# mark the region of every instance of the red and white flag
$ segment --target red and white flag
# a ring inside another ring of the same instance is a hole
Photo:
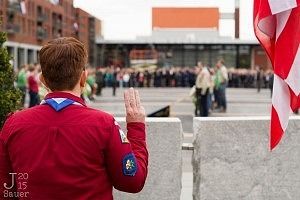
[[[300,0],[254,0],[254,29],[256,36],[267,53],[272,63],[274,72],[274,78],[272,104],[270,146],[271,150],[275,148],[280,141],[288,125],[289,115],[291,110],[298,110],[300,103],[300,50],[299,46],[300,42]]]

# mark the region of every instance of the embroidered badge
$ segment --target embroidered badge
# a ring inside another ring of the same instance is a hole
[[[119,132],[122,144],[123,143],[129,143],[129,139],[128,141],[126,134],[120,129],[119,128]]]
[[[131,153],[127,155],[123,158],[123,174],[126,176],[135,176],[135,175],[137,171],[137,165],[135,156]]]
[[[128,140],[126,135],[122,130],[119,124],[115,121],[114,124],[118,127],[119,131],[120,138],[122,143],[129,143],[129,140]]]

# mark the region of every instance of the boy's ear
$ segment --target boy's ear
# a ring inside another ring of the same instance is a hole
[[[46,82],[42,73],[40,73],[39,78],[39,79],[42,83],[45,87],[46,85],[46,88],[49,88],[47,84],[46,83]]]
[[[85,87],[86,82],[88,74],[88,71],[86,70],[84,70],[81,75],[80,80],[80,87]]]

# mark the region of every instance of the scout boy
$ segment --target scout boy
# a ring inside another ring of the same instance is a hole
[[[87,61],[87,52],[83,44],[74,38],[58,38],[49,42],[41,49],[39,56],[42,72],[40,79],[50,92],[38,106],[15,113],[8,118],[1,131],[0,136],[0,199],[12,198],[42,200],[66,200],[70,199],[75,200],[109,200],[113,199],[112,192],[113,187],[119,190],[132,193],[136,193],[142,190],[147,176],[148,156],[146,145],[145,120],[145,112],[140,101],[139,93],[131,88],[125,92],[124,97],[126,110],[127,136],[112,116],[104,112],[87,107],[80,96],[86,82],[87,76],[85,68]]]

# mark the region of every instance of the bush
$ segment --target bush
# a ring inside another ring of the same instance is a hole
[[[3,125],[6,118],[8,114],[15,111],[20,108],[21,97],[21,93],[14,85],[15,76],[14,73],[13,68],[9,62],[10,58],[7,50],[3,45],[6,40],[6,33],[2,32],[0,32],[0,130]]]

